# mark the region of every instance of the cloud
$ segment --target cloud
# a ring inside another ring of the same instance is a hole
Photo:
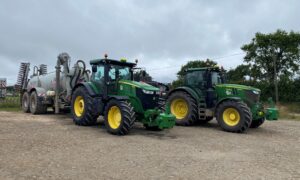
[[[47,0],[43,1],[29,0],[25,1],[19,0],[1,0],[0,5],[0,63],[0,77],[9,77],[9,83],[14,84],[20,61],[27,61],[36,65],[41,63],[48,64],[48,69],[53,71],[57,56],[60,52],[67,51],[73,58],[73,62],[77,59],[83,59],[87,62],[91,59],[102,57],[104,53],[108,53],[111,58],[119,59],[123,57],[134,60],[138,57],[140,66],[144,66],[157,81],[168,82],[174,80],[180,67],[189,60],[220,57],[241,52],[240,47],[251,40],[255,33],[259,31],[266,33],[272,32],[279,28],[287,30],[299,31],[300,25],[297,21],[300,14],[297,8],[300,4],[297,0],[281,1],[277,0],[273,1],[269,0],[239,1],[235,0],[227,1],[169,0],[165,1],[151,0],[124,0],[102,1],[95,0],[85,1],[71,1]],[[218,59],[218,62],[228,69],[242,63],[243,55]]]

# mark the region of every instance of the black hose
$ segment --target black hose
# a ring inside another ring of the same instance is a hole
[[[83,72],[87,71],[86,70],[86,65],[84,61],[83,60],[79,60],[75,63],[79,66],[79,63],[82,63],[83,67]]]

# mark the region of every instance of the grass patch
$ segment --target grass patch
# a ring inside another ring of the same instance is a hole
[[[12,107],[4,108],[0,107],[0,111],[4,111],[15,112],[20,112],[21,110],[21,108],[19,107]]]
[[[4,99],[0,99],[0,111],[12,111],[14,112],[19,111],[21,110],[20,105],[20,101],[19,97],[7,97]]]
[[[279,115],[280,119],[286,119],[300,121],[300,103],[294,102],[290,102],[292,103],[281,103],[278,107],[279,111]]]

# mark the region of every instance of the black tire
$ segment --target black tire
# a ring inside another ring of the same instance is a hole
[[[265,118],[261,118],[257,120],[252,120],[252,122],[250,126],[250,128],[257,128],[261,126],[265,121]]]
[[[105,125],[106,127],[108,132],[115,135],[124,135],[128,134],[133,125],[135,121],[135,114],[134,109],[129,102],[121,100],[121,101],[113,99],[109,101],[105,108],[105,116],[104,114]],[[112,109],[113,108],[117,108],[120,112],[120,124],[116,125],[116,127],[112,127],[109,120],[109,113]]]
[[[245,131],[249,128],[252,121],[252,115],[250,110],[248,106],[243,102],[239,101],[228,100],[223,102],[217,107],[216,118],[217,120],[222,129],[226,131],[231,132],[241,133]],[[223,114],[225,111],[226,110],[231,110],[228,108],[231,108],[235,110],[235,112],[237,112],[239,116],[239,120],[235,123],[237,124],[230,125],[224,121]]]
[[[188,109],[188,111],[185,117],[180,119],[177,116],[176,119],[176,125],[185,126],[193,125],[198,121],[198,117],[197,104],[195,100],[187,93],[183,91],[178,91],[173,93],[168,97],[167,102],[170,105],[171,113],[176,116],[173,111],[172,108],[172,103],[174,103],[174,100],[182,99],[183,100],[187,103]]]
[[[73,122],[77,125],[84,126],[88,126],[95,125],[97,121],[97,117],[95,114],[94,116],[93,100],[91,96],[89,94],[85,87],[78,87],[74,92],[72,96],[71,109],[72,116],[73,118]],[[79,100],[76,98],[81,98],[82,100],[82,102],[80,102],[82,112],[77,112],[74,108],[80,106],[76,100]]]
[[[25,113],[29,113],[30,111],[30,97],[28,92],[24,92],[22,96],[22,101],[21,103],[23,112]]]
[[[47,106],[43,104],[42,103],[41,99],[39,99],[39,98],[36,91],[33,91],[30,96],[30,112],[33,114],[45,114],[47,111]]]

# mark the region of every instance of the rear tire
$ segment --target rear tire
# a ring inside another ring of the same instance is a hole
[[[39,98],[36,91],[33,91],[30,96],[30,102],[29,100],[30,108],[30,112],[33,114],[45,114],[47,111],[47,106],[41,103],[43,102],[39,99]]]
[[[22,109],[24,113],[29,113],[30,111],[30,100],[29,93],[28,92],[24,92],[22,96],[22,100],[21,104],[22,102],[21,106],[22,104]]]
[[[241,133],[247,130],[249,127],[252,121],[252,115],[250,110],[248,106],[243,102],[239,101],[228,100],[223,102],[217,107],[216,119],[223,130],[230,132],[234,132]]]
[[[97,121],[97,116],[94,115],[93,108],[93,100],[86,89],[87,88],[82,87],[78,87],[74,92],[72,96],[71,108],[72,118],[73,116],[73,121],[76,125],[85,126],[95,125]]]
[[[265,118],[261,118],[257,120],[252,120],[252,122],[250,126],[250,128],[257,128],[261,126],[265,121]]]
[[[197,104],[195,100],[187,93],[183,91],[179,91],[171,94],[168,98],[167,102],[170,106],[171,113],[176,116],[176,125],[186,126],[193,125],[198,121],[198,117]]]
[[[135,121],[135,114],[134,109],[131,105],[131,104],[126,101],[120,101],[113,99],[111,100],[110,100],[106,106],[104,120],[105,118],[105,125],[107,129],[108,132],[115,135],[124,135],[128,134],[133,125]]]

